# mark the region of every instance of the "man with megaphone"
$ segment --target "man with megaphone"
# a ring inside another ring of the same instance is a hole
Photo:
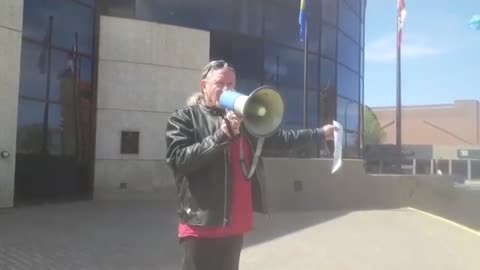
[[[279,128],[283,115],[284,105],[281,96],[271,87],[260,87],[248,96],[234,92],[236,79],[235,70],[230,64],[222,60],[208,62],[203,71],[200,83],[200,91],[187,100],[187,106],[174,112],[168,120],[166,129],[167,163],[172,170],[176,181],[179,219],[178,236],[184,250],[182,270],[223,270],[238,269],[244,234],[252,230],[253,212],[267,213],[264,195],[265,191],[264,173],[260,156],[262,150],[287,151],[292,148],[321,143],[326,140],[333,140],[334,126],[329,124],[317,129],[285,130]]]

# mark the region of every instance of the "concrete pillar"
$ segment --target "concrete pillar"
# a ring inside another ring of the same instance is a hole
[[[452,173],[452,160],[448,160],[449,164],[448,162],[449,166],[449,175],[453,174]]]
[[[101,16],[100,23],[100,42],[99,53],[96,146],[96,155],[94,189],[94,198],[98,199],[138,195],[142,197],[147,196],[149,192],[161,191],[166,188],[174,187],[174,181],[170,171],[165,162],[165,129],[167,120],[172,112],[185,106],[187,97],[199,90],[199,79],[204,65],[209,62],[210,40],[210,33],[206,31],[131,19]],[[120,148],[122,131],[134,131],[139,133],[138,142],[138,153],[132,154],[121,153]]]
[[[434,165],[435,165],[435,161],[433,160],[434,159],[430,160],[430,173],[431,175],[435,174]]]
[[[417,164],[416,159],[413,159],[412,162],[412,173],[414,176],[417,172],[416,167]]]
[[[23,0],[2,0],[0,3],[0,125],[0,153],[3,153],[0,158],[0,208],[13,207],[14,189],[15,161],[16,146],[17,114],[19,90],[20,66],[23,14]]]

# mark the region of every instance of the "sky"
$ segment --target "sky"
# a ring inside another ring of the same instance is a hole
[[[402,105],[445,104],[452,103],[456,100],[475,99],[480,100],[480,31],[475,31],[469,28],[468,23],[474,14],[480,14],[480,0],[405,0],[407,14],[404,22],[402,52]],[[365,104],[369,106],[395,106],[396,100],[396,0],[367,0],[365,28],[365,68],[364,72]]]

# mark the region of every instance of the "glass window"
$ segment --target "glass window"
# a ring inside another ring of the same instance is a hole
[[[47,146],[50,154],[65,156],[72,156],[79,153],[85,154],[86,149],[91,145],[89,139],[91,128],[92,111],[91,104],[92,99],[88,94],[89,86],[81,83],[78,90],[79,94],[74,99],[73,90],[63,94],[60,104],[50,103],[49,107],[48,136],[49,140]]]
[[[73,99],[73,87],[75,79],[73,72],[73,61],[72,54],[69,52],[57,50],[52,50],[52,58],[50,94],[50,101],[61,102],[65,96],[71,96]],[[77,64],[80,69],[77,75],[81,78],[79,84],[87,82],[87,84],[91,82],[92,63],[90,58],[84,57],[80,57]],[[81,91],[78,88],[77,91]]]
[[[92,80],[92,68],[93,70],[91,58],[82,56],[82,57],[79,58],[79,62],[80,72],[79,76],[81,80],[82,81],[87,82],[91,82]]]
[[[318,53],[320,44],[320,20],[318,16],[313,16],[313,14],[309,15],[308,33],[309,49],[308,47],[309,52],[313,52]]]
[[[219,0],[202,1],[180,0],[165,0],[161,1],[141,0],[137,0],[135,8],[136,10],[136,18],[144,20],[156,21],[164,23],[178,25],[195,28],[210,30],[232,30],[233,17],[232,14],[232,6],[231,1]]]
[[[78,118],[80,123],[79,138],[79,144],[80,146],[78,150],[81,159],[86,160],[90,160],[90,152],[93,148],[93,139],[92,134],[94,115],[94,109],[95,105],[91,77],[91,72],[86,72],[86,70],[91,69],[91,59],[87,58],[81,58],[81,70],[79,86],[78,85],[79,93]]]
[[[334,25],[338,24],[337,23],[337,1],[339,0],[322,0],[322,19],[323,21],[328,22]]]
[[[320,102],[319,106],[321,121],[322,124],[331,123],[331,121],[335,119],[336,113],[336,101],[337,97],[336,82],[336,64],[332,61],[322,57],[320,65],[320,89],[319,98]]]
[[[234,38],[232,43],[232,62],[236,70],[239,77],[251,79],[256,79],[261,80],[262,73],[263,55],[263,40],[239,35]],[[248,57],[244,56],[248,55]]]
[[[236,0],[232,2],[234,6],[233,9],[235,19],[234,24],[237,31],[243,33],[256,36],[262,36],[263,16],[263,1],[253,0]]]
[[[73,65],[73,59],[70,53],[64,51],[56,50],[52,50],[52,62],[50,78],[51,83],[50,88],[50,100],[53,101],[59,102],[64,98],[64,94],[70,97],[73,97],[73,81],[74,79],[72,71]]]
[[[337,46],[336,47],[337,37],[337,32],[335,28],[331,26],[327,25],[322,25],[321,42],[321,55],[329,57],[335,60],[336,56],[336,52]]]
[[[90,6],[94,6],[94,5],[96,1],[97,0],[76,0],[79,1]]]
[[[300,1],[296,0],[267,0],[268,2],[272,2],[278,5],[282,5],[288,8],[292,8],[297,7],[298,9]]]
[[[93,9],[72,1],[67,1],[45,0],[41,1],[33,0],[25,0],[24,9],[24,16],[23,35],[34,39],[40,41],[44,40],[48,33],[49,25],[49,16],[53,16],[52,41],[52,45],[70,49],[74,43],[75,32],[78,32],[78,46],[80,51],[88,54],[92,54],[93,30],[93,24],[94,16]]]
[[[345,5],[344,1],[339,1],[339,8],[340,6],[339,15],[339,27],[350,37],[356,42],[359,43],[360,37],[360,21],[359,16],[353,13],[353,12],[349,6]]]
[[[75,150],[76,145],[75,138],[75,129],[74,110],[73,106],[68,108],[58,104],[50,104],[49,107],[48,134],[48,139],[47,148],[50,155],[74,156]]]
[[[43,132],[43,124],[45,104],[44,102],[40,102],[22,99],[20,99],[19,104],[18,114],[17,145],[17,152],[24,154],[33,154],[40,153],[42,148]]]
[[[280,92],[285,102],[285,113],[284,117],[283,126],[287,128],[303,128],[303,90],[300,88],[280,87]]]
[[[210,59],[223,59],[233,64],[236,70],[238,77],[245,79],[249,79],[262,80],[262,68],[264,60],[263,53],[264,44],[262,39],[242,34],[219,31],[212,31],[210,41]],[[245,57],[246,54],[250,57]]]
[[[302,88],[284,88],[279,89],[279,90],[284,100],[286,108],[284,117],[283,126],[289,128],[303,128],[303,121],[304,109],[303,104],[304,92]],[[318,101],[318,91],[310,90],[308,92],[307,101],[308,105],[307,110],[307,123],[308,127],[314,128],[320,126],[319,122]]]
[[[338,97],[337,100],[337,121],[341,123],[344,127],[346,129],[357,131],[359,130],[359,123],[358,119],[359,113],[359,104],[353,101]]]
[[[366,6],[367,5],[366,0],[362,0],[362,4],[361,13],[362,22],[366,21],[365,20],[365,16]]]
[[[359,76],[344,66],[338,63],[338,76],[337,81],[338,91],[338,95],[346,97],[355,101],[359,101]]]
[[[472,160],[471,163],[471,178],[475,180],[480,180],[480,160]]]
[[[265,81],[274,81],[278,87],[303,87],[303,54],[300,50],[296,50],[278,46],[271,44],[266,44],[265,53]]]
[[[342,63],[349,67],[353,70],[358,72],[359,70],[360,56],[360,47],[350,39],[346,37],[343,33],[339,32],[338,34],[339,36],[338,43],[339,41],[338,54],[338,62]]]
[[[304,96],[303,87],[303,53],[298,50],[277,46],[267,43],[265,51],[265,83],[273,85],[277,87],[281,93],[286,103],[286,110],[283,125],[289,128],[299,128],[303,127],[303,100]],[[308,108],[309,120],[310,125],[318,126],[318,92],[317,88],[318,84],[318,67],[317,62],[318,56],[312,54],[309,59],[310,63],[309,71],[311,71],[309,78],[309,84],[310,88],[308,96],[309,107]],[[335,65],[333,65],[332,70],[335,71]]]
[[[415,166],[415,170],[416,174],[423,175],[430,174],[431,172],[431,160],[419,159],[417,159],[416,162]]]
[[[265,2],[265,34],[264,32],[265,39],[274,41],[293,47],[300,49],[304,49],[304,44],[300,42],[299,35],[298,10],[292,10],[280,5],[269,4],[269,2]]]
[[[308,123],[308,127],[315,128],[320,126],[319,119],[319,92],[315,90],[310,90],[307,97],[308,99],[308,108],[307,106],[308,114],[308,120],[307,118]]]
[[[264,66],[264,82],[267,84],[278,86],[279,84],[279,80],[280,72],[285,72],[284,70],[280,71],[280,56],[276,54],[265,51]]]
[[[348,4],[353,10],[356,14],[360,14],[361,4],[361,2],[364,0],[346,0],[346,1]]]
[[[318,59],[317,55],[310,54],[308,60],[308,88],[318,89],[319,83]],[[304,59],[302,59],[302,62],[304,62]],[[303,84],[303,79],[302,81],[302,86]]]
[[[45,99],[47,78],[47,54],[46,49],[44,49],[38,44],[23,40],[22,46],[21,61],[20,86],[20,96],[41,99]]]
[[[325,58],[321,58],[320,69],[320,88],[322,92],[333,88],[334,89],[336,85],[336,66],[335,62]]]
[[[114,16],[115,17],[120,17],[135,18],[135,6],[137,3],[141,6],[142,2],[129,0],[103,0],[98,3],[100,11],[101,11],[102,15]]]
[[[309,52],[313,52],[318,53],[320,44],[320,30],[321,22],[320,9],[321,1],[309,1],[310,5],[308,15],[308,28]],[[296,2],[297,6],[296,11],[298,31],[299,34],[298,15],[298,5],[300,1]],[[304,46],[304,43],[301,44]]]
[[[345,158],[356,158],[358,157],[358,153],[359,137],[357,132],[346,131],[344,137],[345,135],[344,142],[344,154]]]
[[[361,48],[364,48],[365,46],[365,35],[364,31],[365,29],[365,25],[362,21],[361,28],[361,35],[360,44]]]
[[[237,77],[236,86],[236,90],[241,93],[248,95],[257,88],[261,86],[261,81],[257,80],[253,80],[245,79],[239,76]]]
[[[468,161],[466,160],[452,160],[452,174],[457,180],[458,181],[462,181],[467,179],[468,177]]]
[[[76,134],[78,130],[79,91],[79,87],[75,87],[76,79],[73,70],[73,63],[69,53],[55,50],[52,54],[53,62],[52,60],[51,86],[50,99],[61,104],[50,104],[49,123],[49,141],[48,148],[50,154],[66,156],[73,156],[75,152],[76,142]]]
[[[437,160],[436,163],[436,170],[440,171],[442,174],[447,175],[450,173],[449,165],[449,161],[447,160]]]

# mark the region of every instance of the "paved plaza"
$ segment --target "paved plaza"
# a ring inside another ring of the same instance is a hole
[[[283,212],[273,212],[270,217],[256,216],[256,230],[247,236],[241,262],[241,270],[274,269],[282,270],[293,269],[353,269],[357,270],[370,269],[423,269],[449,269],[480,270],[480,235],[410,209],[393,209],[388,210],[347,211]],[[44,269],[79,270],[128,270],[178,269],[181,253],[175,237],[176,222],[174,203],[167,201],[82,201],[54,204],[48,204],[0,210],[0,270]]]

